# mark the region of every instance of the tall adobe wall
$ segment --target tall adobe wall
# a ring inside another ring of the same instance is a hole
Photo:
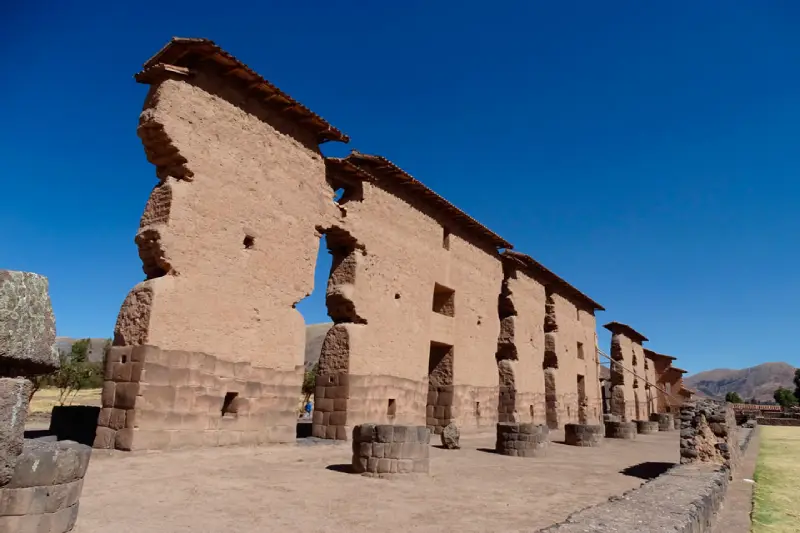
[[[303,108],[271,86],[273,96],[256,92],[257,76],[207,40],[173,39],[136,78],[151,85],[139,121],[138,133],[159,180],[147,202],[136,240],[147,280],[134,287],[123,303],[116,323],[114,343],[119,361],[108,361],[103,408],[96,446],[125,448],[162,448],[181,444],[180,439],[137,439],[137,433],[186,431],[192,434],[186,441],[197,442],[197,433],[220,431],[219,421],[185,420],[201,410],[221,419],[232,394],[249,397],[251,412],[270,411],[246,423],[227,423],[227,431],[261,433],[248,436],[257,441],[283,441],[295,438],[296,406],[302,380],[305,324],[294,305],[312,291],[321,226],[328,226],[338,216],[318,145],[319,132],[313,117]],[[135,361],[144,367],[125,370],[131,347],[149,346],[157,357]],[[126,389],[121,408],[128,411],[126,426],[112,409],[120,409],[119,389]],[[125,428],[132,433],[119,440],[111,433]],[[187,370],[203,366],[203,372],[185,376]],[[174,376],[163,378],[167,368],[176,371]],[[206,442],[223,443],[211,436]]]

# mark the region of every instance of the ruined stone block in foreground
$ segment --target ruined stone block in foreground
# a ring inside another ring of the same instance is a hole
[[[34,273],[0,270],[0,376],[26,376],[47,373],[57,369],[59,365],[57,352],[54,347],[55,339],[55,321],[48,292],[48,281],[46,277]]]
[[[605,434],[605,428],[601,425],[573,424],[565,424],[565,443],[569,445],[585,447],[596,447],[601,445]]]
[[[22,378],[0,378],[0,488],[10,481],[16,461],[18,455],[22,452],[24,431],[28,405],[28,399],[32,385],[29,380]]]
[[[549,428],[545,425],[539,425],[527,423],[498,423],[495,450],[497,454],[519,457],[534,457],[544,455],[549,443]]]
[[[403,474],[418,473],[427,474],[429,470],[429,461],[430,431],[426,426],[414,426],[363,424],[354,427],[352,434],[352,445],[353,449],[352,462],[353,472],[368,475],[383,476],[389,474]]]

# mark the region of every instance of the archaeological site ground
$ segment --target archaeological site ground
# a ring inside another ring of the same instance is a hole
[[[327,142],[349,143],[348,136],[208,39],[173,38],[145,63],[134,79],[149,87],[136,130],[156,178],[142,176],[141,186],[152,189],[134,236],[145,277],[122,301],[111,346],[104,358],[99,406],[57,407],[47,430],[24,432],[32,378],[56,370],[55,326],[45,277],[0,270],[0,532],[287,531],[545,531],[560,532],[711,531],[721,519],[729,486],[736,492],[754,429],[739,426],[732,405],[693,397],[673,356],[650,350],[646,334],[614,319],[603,326],[611,332],[610,348],[597,345],[597,316],[605,307],[448,201],[385,156],[353,150],[347,157],[324,157],[319,146]],[[309,421],[297,420],[305,371],[306,324],[295,306],[314,290],[314,274],[320,245],[333,257],[324,299],[332,324],[321,343]]]

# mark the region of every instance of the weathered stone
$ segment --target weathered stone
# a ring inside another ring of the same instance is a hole
[[[448,449],[457,449],[460,447],[459,444],[460,432],[458,428],[455,423],[451,423],[444,427],[441,436],[441,440],[442,446]]]
[[[604,426],[600,425],[572,424],[567,424],[564,426],[565,434],[565,443],[569,445],[585,447],[593,447],[600,446],[603,440],[605,431]]]
[[[659,429],[658,422],[652,421],[640,420],[636,420],[637,432],[640,434],[649,434],[658,433]]]
[[[11,479],[17,457],[22,454],[25,424],[28,407],[28,400],[32,386],[31,382],[23,378],[0,378],[0,487],[6,485]]]
[[[546,425],[524,424],[504,422],[497,425],[495,451],[499,454],[512,456],[531,457],[539,456],[544,454],[549,444],[549,429]]]
[[[650,420],[653,421],[658,422],[659,427],[659,431],[670,431],[674,430],[674,424],[672,414],[668,413],[652,413],[650,416]]]
[[[635,439],[637,432],[637,427],[635,422],[605,422],[605,438],[628,439]]]
[[[48,282],[46,277],[32,273],[0,270],[0,376],[27,376],[51,372],[59,367],[58,355],[55,347],[55,321],[48,292]]]

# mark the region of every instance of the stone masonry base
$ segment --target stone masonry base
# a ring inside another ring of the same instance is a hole
[[[35,439],[25,441],[22,453],[17,458],[11,481],[0,490],[0,532],[19,533],[64,533],[72,531],[78,516],[79,500],[92,448],[73,442]]]
[[[638,434],[651,434],[659,432],[659,423],[656,421],[636,420],[637,430]]]
[[[628,439],[635,439],[637,432],[637,426],[635,422],[605,422],[605,438]]]
[[[566,424],[564,428],[565,430],[565,443],[569,445],[585,447],[597,447],[601,445],[603,441],[605,429],[603,425],[570,424]]]
[[[650,416],[650,420],[658,423],[659,431],[673,431],[675,427],[672,414],[668,413],[652,413]]]
[[[495,449],[496,453],[504,455],[520,457],[536,457],[544,454],[549,444],[549,430],[547,426],[521,423],[498,423]]]
[[[152,346],[112,347],[106,362],[101,410],[94,444],[95,448],[129,450],[219,446],[294,441],[296,428],[296,410],[302,379],[302,370],[281,371],[251,366],[248,362],[232,363],[204,353],[165,350]]]
[[[362,474],[382,476],[392,474],[408,474],[413,473],[428,474],[429,468],[430,430],[424,426],[402,426],[363,424],[353,428],[352,441],[353,454],[352,459],[353,472]]]

